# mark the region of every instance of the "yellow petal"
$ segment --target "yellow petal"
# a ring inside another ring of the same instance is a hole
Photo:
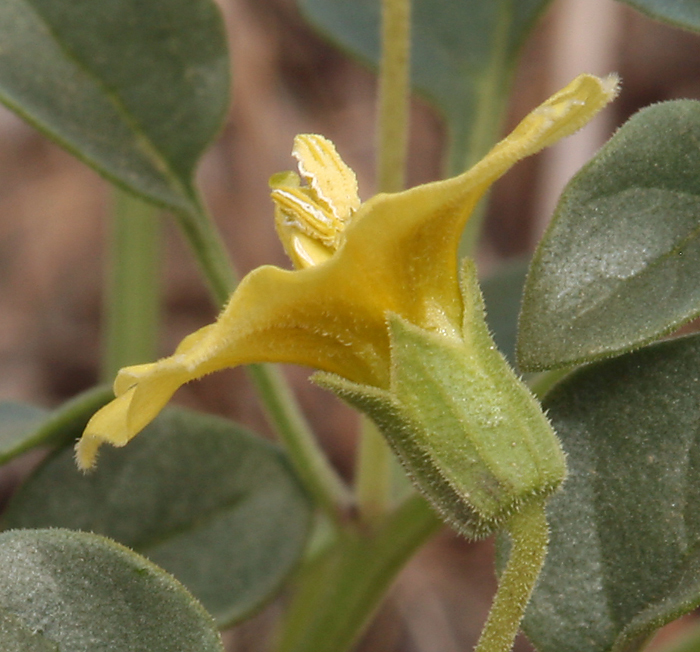
[[[154,419],[167,403],[178,388],[190,380],[203,374],[198,371],[193,374],[192,369],[198,369],[198,360],[190,354],[201,355],[201,344],[214,325],[209,325],[184,338],[173,355],[158,362],[122,368],[114,381],[114,392],[117,398],[96,413],[87,424],[84,434],[76,446],[76,456],[78,465],[83,471],[93,466],[99,446],[103,443],[109,443],[117,447],[123,446]]]
[[[102,443],[108,442],[114,446],[123,446],[131,439],[125,427],[126,417],[132,394],[125,394],[109,403],[95,414],[90,421],[83,435],[76,445],[76,460],[80,469],[87,470],[94,465],[98,449]]]
[[[420,186],[398,194],[376,196],[361,206],[346,232],[346,248],[339,255],[353,260],[353,272],[360,288],[377,288],[388,308],[415,324],[430,329],[449,330],[451,323],[457,329],[461,319],[461,305],[457,280],[458,271],[457,250],[464,225],[480,199],[492,184],[518,161],[575,132],[616,96],[617,76],[601,79],[591,75],[581,75],[525,117],[512,133],[500,142],[476,165],[461,175],[450,179]]]
[[[468,173],[481,178],[490,184],[519,160],[535,153],[576,132],[588,122],[603,108],[616,97],[619,91],[619,78],[615,73],[602,78],[587,74],[582,74],[561,90],[556,93],[525,117],[515,129],[492,149],[487,156],[474,166]]]

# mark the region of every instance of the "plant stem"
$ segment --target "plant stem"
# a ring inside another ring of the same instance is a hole
[[[196,212],[188,213],[176,213],[175,216],[182,231],[208,284],[212,296],[217,306],[223,308],[237,284],[237,277],[229,255],[218,230],[210,216],[202,199],[199,195],[195,194],[194,201],[197,208]]]
[[[381,433],[369,417],[361,414],[361,434],[356,474],[357,479],[356,486],[357,506],[361,522],[371,528],[375,528],[380,524],[390,508],[391,480],[391,452],[387,450],[387,445]]]
[[[151,361],[157,357],[157,344],[160,310],[160,285],[158,276],[160,259],[160,226],[159,209],[123,191],[115,189],[109,243],[109,270],[106,281],[105,303],[106,335],[101,373],[102,380],[111,382],[120,367]]]
[[[512,74],[508,61],[508,41],[512,18],[512,9],[509,3],[499,2],[496,30],[494,34],[490,65],[485,69],[478,85],[475,116],[470,129],[468,142],[463,152],[456,150],[450,153],[449,164],[450,177],[471,167],[484,157],[493,146],[498,136],[506,106],[508,97],[507,91]],[[479,203],[466,225],[463,234],[459,253],[460,257],[473,256],[481,234],[489,196],[485,196]]]
[[[404,188],[408,137],[409,104],[410,92],[410,19],[411,5],[410,0],[382,0],[382,55],[379,80],[378,119],[377,184],[379,192],[398,192]]]
[[[303,484],[319,505],[335,521],[339,520],[352,502],[352,498],[347,488],[319,446],[295,399],[278,368],[272,365],[251,365],[246,368],[257,390],[268,419],[287,451],[291,461]],[[190,215],[184,214],[178,215],[180,225],[206,278],[215,301],[220,307],[226,303],[236,284],[236,276],[222,240],[201,199],[197,197],[198,213]]]
[[[374,533],[347,528],[341,531],[339,540],[313,562],[302,576],[284,622],[284,629],[276,647],[277,652],[347,652],[360,636],[399,572],[420,546],[426,542],[441,526],[441,521],[421,496],[413,493]]]
[[[275,428],[277,435],[284,445],[291,461],[302,483],[324,511],[337,523],[343,520],[353,501],[352,496],[346,485],[330,464],[327,458],[318,445],[314,435],[298,406],[279,368],[274,365],[248,365],[247,370],[262,399],[269,419]]]
[[[379,192],[396,192],[403,189],[404,184],[407,150],[410,89],[410,24],[411,0],[382,0],[382,55],[379,80],[377,160],[377,184]],[[391,479],[391,451],[381,435],[370,421],[363,417],[356,471],[356,488],[362,519],[375,524],[387,510]]]
[[[527,505],[513,516],[507,527],[511,538],[511,546],[509,558],[505,569],[500,578],[498,589],[487,620],[474,652],[509,652],[512,647],[527,605],[545,560],[549,534],[543,500]]]
[[[12,456],[31,450],[38,446],[64,447],[74,443],[76,439],[80,437],[88,421],[96,411],[115,398],[111,388],[105,385],[96,385],[65,402],[59,407],[51,412],[49,416],[35,429],[33,434],[11,449]]]

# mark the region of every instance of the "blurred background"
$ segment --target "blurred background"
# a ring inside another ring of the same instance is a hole
[[[21,400],[52,407],[97,382],[100,351],[101,294],[106,231],[113,192],[101,178],[5,110],[0,108],[0,400]],[[363,199],[373,194],[375,76],[324,42],[302,19],[293,0],[219,0],[228,23],[234,72],[233,101],[225,128],[205,158],[199,173],[203,190],[242,275],[263,262],[288,266],[274,232],[267,180],[272,173],[294,167],[290,152],[295,133],[320,132],[333,140],[344,159],[357,172]],[[644,105],[673,98],[700,98],[700,37],[654,22],[612,0],[555,0],[527,43],[516,78],[506,129],[580,72],[603,74],[617,70],[623,81],[621,97],[595,123],[557,147],[520,164],[494,186],[478,262],[486,275],[505,260],[528,254],[545,226],[563,185],[622,122]],[[472,649],[494,591],[491,541],[469,544],[446,531],[424,549],[403,574],[361,646],[362,651],[455,652]],[[169,353],[183,336],[214,318],[215,312],[193,262],[172,222],[164,216],[165,247],[162,355]],[[302,403],[335,464],[348,478],[352,475],[356,416],[334,398],[306,382],[307,370],[288,369]],[[233,370],[186,387],[177,395],[180,403],[232,417],[269,436],[269,431],[241,370]],[[419,98],[413,99],[409,182],[411,186],[440,177],[444,129],[438,116]],[[230,651],[263,651],[267,632],[278,608],[274,603],[250,622],[225,635]],[[4,501],[16,482],[37,460],[35,453],[0,470],[0,501]],[[684,625],[682,620],[661,633],[667,637]],[[525,639],[519,641],[517,650],[530,650]]]

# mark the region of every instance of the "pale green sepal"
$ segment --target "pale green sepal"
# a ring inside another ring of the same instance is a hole
[[[422,464],[431,466],[431,473],[424,476],[424,481],[439,482],[432,490],[439,497],[446,488],[469,504],[474,513],[473,522],[469,524],[468,536],[484,536],[499,528],[510,516],[533,498],[546,496],[558,488],[566,474],[565,460],[558,442],[545,416],[528,391],[506,365],[495,348],[480,349],[418,328],[396,317],[391,320],[393,369],[392,392],[415,427],[416,446],[423,451]]]
[[[431,504],[452,527],[469,538],[477,538],[482,535],[478,516],[473,510],[471,506],[457,490],[445,482],[438,467],[430,458],[430,454],[421,444],[425,437],[416,437],[419,425],[411,421],[408,414],[389,392],[372,386],[355,383],[337,375],[318,371],[312,378],[319,385],[331,391],[357,409],[371,417],[384,435],[414,484]]]
[[[327,374],[316,374],[316,380],[374,419],[419,489],[453,527],[470,538],[485,536],[497,529],[515,512],[535,497],[539,500],[557,489],[566,475],[565,458],[557,438],[538,403],[497,351],[484,320],[483,302],[476,279],[473,264],[467,262],[461,275],[465,315],[463,337],[422,329],[393,314],[388,315],[391,346],[391,382],[389,390],[358,384]]]
[[[505,418],[491,435],[505,433],[508,428],[513,428],[513,436],[517,437],[516,448],[529,451],[543,485],[559,486],[566,476],[566,459],[559,440],[543,411],[540,403],[496,347],[487,324],[482,293],[478,282],[476,269],[473,260],[464,259],[459,282],[464,306],[462,332],[466,352],[470,358],[479,364],[483,372],[493,384],[495,392],[489,394],[487,386],[476,387],[475,399],[482,403],[488,400],[492,401],[492,409],[498,412]],[[511,462],[519,465],[524,462],[519,452]],[[505,448],[501,453],[506,457]]]

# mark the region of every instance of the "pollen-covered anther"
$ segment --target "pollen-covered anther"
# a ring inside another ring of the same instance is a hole
[[[297,160],[301,179],[293,173],[277,175],[271,179],[272,197],[276,207],[276,228],[286,251],[297,269],[319,264],[340,247],[345,229],[360,205],[355,175],[339,156],[333,144],[322,136],[304,133],[295,139],[293,154]]]
[[[284,226],[292,230],[297,230],[319,241],[329,247],[337,248],[339,236],[343,229],[343,224],[323,207],[307,195],[304,188],[275,188],[271,195],[278,209],[278,213]]]

